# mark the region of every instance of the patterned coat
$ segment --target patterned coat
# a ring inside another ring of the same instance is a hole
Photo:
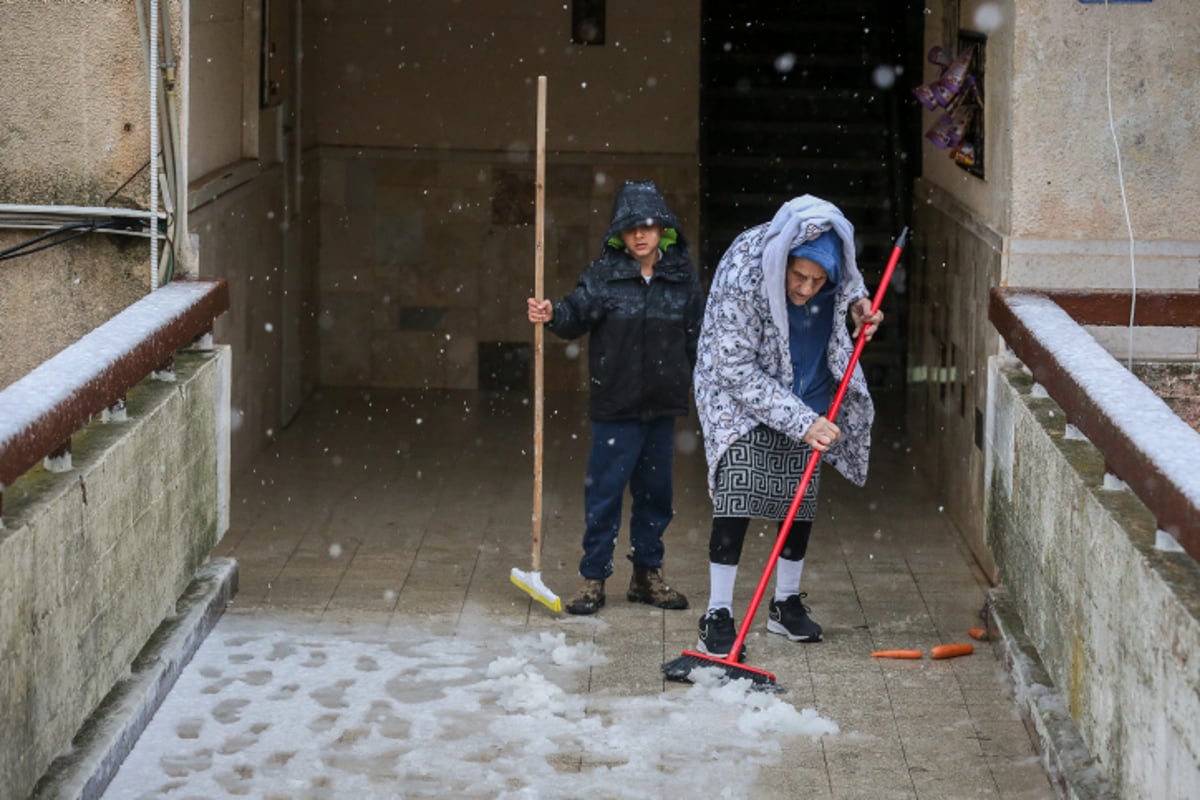
[[[694,379],[695,398],[705,440],[710,494],[719,461],[729,446],[762,423],[799,442],[818,415],[791,392],[792,374],[786,317],[779,314],[786,303],[785,273],[788,251],[832,228],[843,240],[843,276],[835,294],[835,325],[826,353],[834,380],[840,383],[854,349],[848,326],[837,321],[846,320],[850,304],[868,294],[854,257],[853,228],[835,206],[807,195],[785,203],[773,221],[740,234],[722,257],[712,283],[700,335]],[[821,458],[860,487],[866,480],[874,409],[860,365],[856,366],[836,421],[843,436]]]

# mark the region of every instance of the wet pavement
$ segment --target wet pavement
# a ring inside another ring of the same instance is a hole
[[[592,619],[554,614],[509,583],[511,568],[531,568],[532,410],[528,395],[441,391],[322,389],[233,486],[231,529],[213,554],[238,560],[238,594],[210,638],[239,625],[306,622],[326,630],[368,631],[382,641],[420,630],[465,641],[547,632],[601,654],[573,678],[572,689],[592,699],[584,713],[611,717],[620,704],[683,698],[689,686],[662,681],[660,665],[696,645],[696,624],[707,598],[708,502],[702,442],[693,416],[677,426],[675,519],[667,531],[665,575],[692,603],[687,611],[664,611],[626,601],[628,532],[623,528],[606,607]],[[1016,708],[999,652],[977,641],[974,654],[956,659],[900,661],[871,658],[876,650],[969,641],[967,628],[979,626],[988,583],[907,456],[897,405],[881,400],[869,484],[859,490],[828,469],[823,472],[820,505],[801,586],[826,639],[818,644],[795,644],[765,633],[765,600],[747,642],[750,664],[776,674],[786,703],[837,724],[837,733],[790,738],[740,786],[713,786],[712,796],[763,798],[995,798],[1037,800],[1055,796],[1032,739]],[[589,434],[581,396],[551,396],[546,401],[542,579],[564,599],[577,589],[584,471]],[[772,527],[755,522],[747,539],[733,605],[740,621],[770,552]],[[562,774],[610,770],[630,755],[597,758],[577,746],[577,752],[526,755]],[[647,788],[587,795],[679,797],[694,790],[664,766]],[[560,797],[553,781],[532,778],[523,786],[510,784],[503,797]],[[696,747],[697,765],[727,758],[720,734],[708,730]],[[405,797],[402,781],[383,795]],[[676,734],[685,740],[695,733],[682,724]],[[730,744],[743,734],[729,729]]]

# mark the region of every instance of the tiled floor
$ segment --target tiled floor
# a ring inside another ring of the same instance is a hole
[[[656,696],[685,688],[660,680],[660,664],[695,646],[696,621],[707,596],[708,503],[701,443],[692,418],[677,426],[676,517],[667,534],[666,577],[693,600],[688,611],[659,611],[624,600],[629,564],[621,557],[608,587],[609,605],[593,620],[555,616],[511,585],[509,570],[530,568],[532,410],[526,397],[458,392],[322,390],[234,488],[231,529],[216,552],[239,561],[239,592],[229,613],[269,619],[276,614],[306,614],[319,621],[377,625],[382,632],[414,621],[464,633],[486,621],[593,639],[609,662],[591,669],[586,691],[621,696]],[[749,664],[775,672],[795,707],[810,707],[839,724],[841,732],[788,751],[776,765],[760,771],[749,796],[767,798],[1054,798],[1054,793],[1008,692],[1003,668],[988,645],[977,645],[975,655],[946,661],[886,661],[869,657],[873,650],[967,641],[967,628],[978,625],[987,583],[913,468],[895,424],[877,423],[869,485],[857,490],[829,469],[823,474],[821,508],[806,562],[803,588],[826,637],[823,643],[799,646],[765,634],[760,620],[748,638]],[[575,590],[588,426],[578,397],[549,397],[546,404],[544,581],[563,597]],[[751,526],[735,599],[735,613],[746,607],[771,545],[768,526]],[[583,758],[570,769],[595,769]]]

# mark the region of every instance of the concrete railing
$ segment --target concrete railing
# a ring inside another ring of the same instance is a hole
[[[1109,314],[1078,309],[1087,299],[1062,300],[1041,293],[993,291],[991,318],[1022,363],[1007,355],[993,357],[989,364],[984,509],[987,543],[999,569],[1000,585],[992,592],[991,606],[1021,699],[1043,741],[1046,758],[1064,796],[1080,800],[1190,800],[1200,782],[1200,694],[1200,567],[1192,556],[1171,545],[1171,538],[1194,550],[1198,520],[1195,513],[1200,437],[1080,328],[1080,323],[1105,324],[1101,318],[1128,314],[1128,297]],[[1182,293],[1173,303],[1139,297],[1139,324],[1197,326],[1196,295]]]
[[[170,283],[140,300],[0,392],[0,515],[4,488],[47,456],[69,454],[71,434],[83,427],[95,415],[122,402],[128,389],[156,370],[169,370],[175,351],[211,332],[214,319],[229,308],[229,292],[225,281],[181,281]]]
[[[140,674],[136,661],[159,630],[177,615],[180,601],[228,526],[230,351],[227,346],[180,350],[208,329],[229,300],[223,283],[172,283],[154,292],[0,393],[0,471],[5,503],[0,542],[0,721],[0,797],[30,797],[52,764],[69,752],[81,752],[96,733],[81,733],[94,711],[124,698],[122,687]],[[70,470],[41,469],[36,462],[72,440]],[[87,420],[124,397],[124,412],[105,422]],[[170,363],[174,369],[156,379],[146,376]],[[103,788],[101,777],[90,784]]]
[[[1131,299],[1127,292],[1051,292],[993,289],[988,316],[1015,355],[1028,367],[1034,378],[1064,410],[1070,422],[1102,452],[1109,471],[1129,486],[1156,516],[1159,529],[1173,537],[1192,558],[1200,561],[1200,453],[1200,434],[1185,423],[1139,379],[1121,365],[1079,326],[1083,324],[1112,325],[1127,324]],[[1138,294],[1136,325],[1144,326],[1200,327],[1200,292],[1144,292]]]

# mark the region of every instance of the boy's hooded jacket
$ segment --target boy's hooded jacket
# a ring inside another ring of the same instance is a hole
[[[840,279],[833,294],[835,321],[825,356],[835,382],[841,382],[854,348],[846,321],[850,304],[868,294],[855,259],[853,227],[836,206],[806,194],[783,204],[771,222],[750,229],[737,236],[720,261],[710,291],[700,340],[694,393],[704,435],[711,493],[718,463],[729,446],[762,423],[797,442],[819,415],[792,393],[792,366],[789,352],[785,278],[789,252],[832,229],[840,238],[843,250]],[[865,484],[874,409],[860,365],[856,365],[836,421],[843,436],[823,457],[844,476],[858,485]]]
[[[590,417],[598,421],[648,420],[664,416],[680,416],[688,414],[691,381],[703,309],[703,291],[688,254],[688,247],[678,222],[655,183],[649,182],[626,182],[615,199],[611,223],[604,237],[601,255],[587,266],[573,291],[555,304],[549,329],[562,338],[572,339],[589,333]],[[641,225],[660,225],[663,229],[659,246],[663,253],[648,284],[642,277],[639,263],[625,249],[620,233]]]

